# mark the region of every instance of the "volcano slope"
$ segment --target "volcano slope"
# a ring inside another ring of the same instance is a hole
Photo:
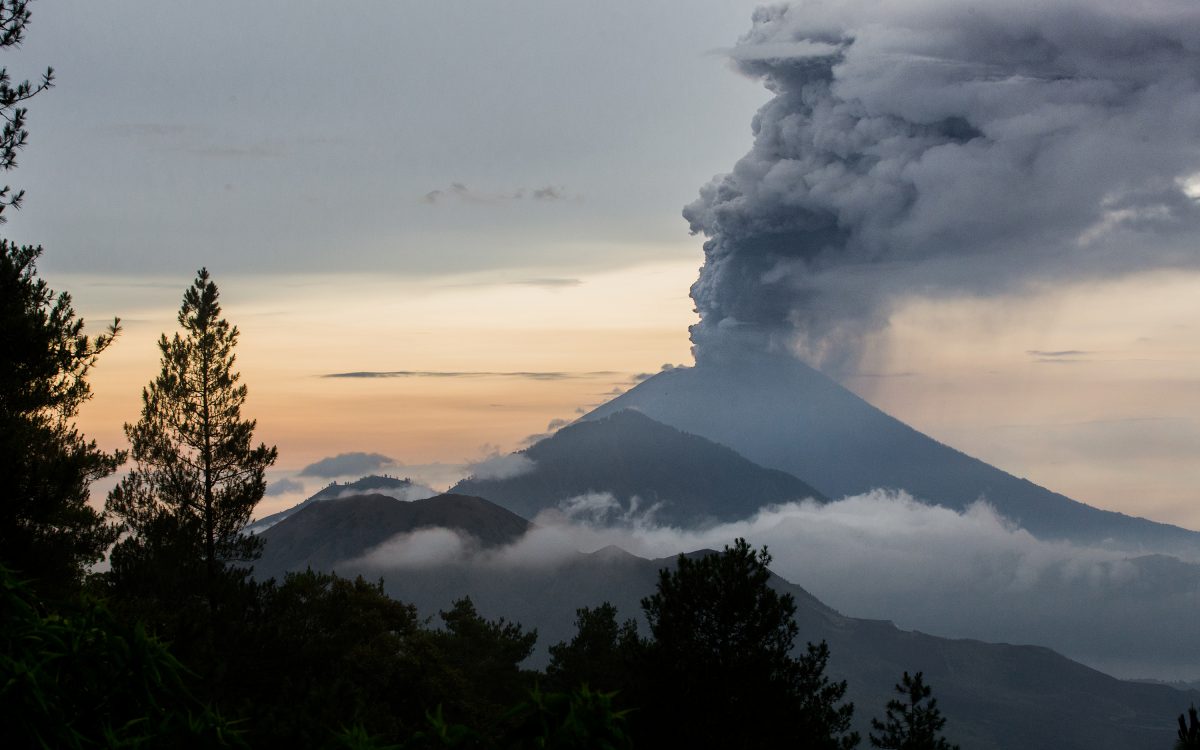
[[[831,499],[879,488],[903,489],[921,500],[960,510],[983,498],[1006,517],[1041,539],[1059,539],[1139,553],[1162,552],[1193,559],[1200,557],[1200,533],[1088,506],[1001,470],[936,441],[879,410],[819,372],[787,356],[749,355],[663,371],[584,416],[585,421],[603,419],[628,408],[638,411],[657,421],[730,447],[753,462],[800,477]]]

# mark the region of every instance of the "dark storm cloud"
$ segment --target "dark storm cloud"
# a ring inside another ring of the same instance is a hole
[[[911,295],[991,295],[1084,278],[1110,277],[1151,268],[1196,266],[1200,155],[1200,4],[1183,0],[962,3],[948,0],[901,2],[863,1],[762,8],[731,56],[739,70],[762,81],[775,96],[754,117],[755,145],[728,174],[715,177],[683,212],[693,231],[707,235],[705,266],[691,291],[702,320],[691,329],[698,357],[716,356],[729,346],[790,349],[827,367],[853,366],[864,336],[885,325],[896,301]]]
[[[360,477],[390,466],[396,465],[396,460],[378,453],[356,452],[349,452],[322,459],[305,467],[299,472],[299,476],[310,476],[330,479],[348,476]]]

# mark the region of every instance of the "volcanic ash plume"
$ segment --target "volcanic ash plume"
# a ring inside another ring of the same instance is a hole
[[[693,231],[706,234],[705,264],[691,292],[702,320],[691,330],[698,360],[717,358],[730,347],[787,350],[829,368],[853,366],[864,337],[885,325],[895,303],[909,295],[1000,294],[1078,279],[1107,277],[1155,268],[1200,266],[1200,3],[1188,0],[975,3],[958,0],[836,1],[763,9],[731,54],[739,70],[762,81],[775,96],[753,118],[754,145],[729,174],[715,177],[683,212]]]

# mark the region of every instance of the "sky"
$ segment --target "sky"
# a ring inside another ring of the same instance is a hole
[[[700,190],[747,156],[762,156],[750,125],[780,80],[738,38],[774,45],[773,33],[797,33],[786,18],[752,19],[753,2],[401,2],[185,4],[37,2],[25,45],[3,61],[18,79],[55,66],[58,85],[30,104],[31,141],[8,180],[28,193],[3,230],[11,239],[45,246],[40,272],[95,326],[120,315],[125,329],[93,374],[94,395],[79,424],[107,448],[122,446],[121,424],[137,419],[140,389],[157,373],[156,338],[174,329],[174,313],[198,266],[207,266],[221,290],[226,315],[243,333],[237,354],[260,438],[280,448],[277,477],[290,477],[321,458],[359,450],[390,457],[393,470],[444,482],[458,466],[514,449],[665,365],[693,362],[688,328],[701,320],[688,293],[705,258],[702,232],[728,237],[727,213]],[[1199,529],[1200,353],[1196,326],[1200,273],[1187,263],[1134,265],[1099,274],[1072,255],[1051,274],[997,273],[1001,265],[971,267],[971,277],[997,283],[963,283],[951,272],[923,276],[936,285],[838,286],[872,324],[857,330],[853,355],[826,360],[826,371],[875,404],[943,442],[1087,503]],[[1051,236],[1031,231],[1011,235],[1012,268],[1043,267],[1015,249]],[[312,490],[323,478],[267,498],[264,515]],[[712,323],[729,297],[714,293],[701,309]],[[1184,128],[1167,158],[1193,159]],[[1099,167],[1068,175],[1076,184],[1104,177]],[[1087,165],[1118,163],[1111,150],[1084,157]],[[881,4],[930,13],[936,2]],[[922,43],[883,36],[863,38],[885,46]],[[368,371],[387,377],[328,377]]]

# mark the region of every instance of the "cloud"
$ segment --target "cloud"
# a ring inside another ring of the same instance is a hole
[[[519,188],[506,192],[490,192],[474,190],[459,182],[454,182],[447,187],[429,191],[423,195],[422,202],[431,205],[452,201],[470,204],[478,204],[493,205],[526,200],[541,202],[553,202],[571,199],[564,186],[548,185],[535,188]]]
[[[371,550],[361,558],[343,564],[349,567],[363,566],[375,568],[424,568],[454,562],[462,559],[475,550],[475,544],[454,530],[443,528],[428,528],[396,536]]]
[[[564,188],[557,186],[547,186],[535,189],[531,192],[531,196],[534,200],[545,201],[555,201],[567,199]]]
[[[960,512],[919,502],[904,493],[877,491],[825,504],[802,502],[767,508],[744,520],[691,531],[656,524],[653,507],[623,506],[610,495],[594,493],[566,499],[557,508],[537,515],[534,528],[513,545],[498,549],[456,548],[447,536],[424,543],[435,548],[429,560],[494,568],[552,565],[612,545],[649,559],[700,549],[719,549],[739,536],[771,550],[773,570],[849,616],[893,620],[898,626],[943,636],[1046,645],[1082,662],[1125,676],[1153,676],[1194,679],[1200,675],[1200,646],[1192,632],[1200,587],[1200,566],[1161,556],[1134,558],[1107,550],[1039,540],[996,514],[985,501]],[[372,558],[380,568],[427,564],[425,559],[398,541]]]
[[[359,477],[396,465],[395,460],[382,454],[362,452],[349,452],[322,459],[306,466],[299,472],[299,476],[310,476],[330,479],[349,476]]]
[[[575,278],[539,278],[521,279],[509,282],[514,285],[529,286],[551,289],[580,286],[583,282],[579,279]]]
[[[1093,353],[1085,350],[1056,350],[1052,351],[1036,350],[1028,350],[1026,354],[1040,358],[1050,358],[1073,357],[1087,355]]]
[[[628,505],[624,505],[609,492],[593,492],[568,498],[559,503],[557,511],[551,511],[539,518],[542,523],[556,524],[569,523],[582,523],[591,526],[614,526],[646,529],[655,522],[655,515],[661,506],[659,502],[645,507],[641,498],[635,495],[629,498]]]
[[[668,363],[664,363],[660,368],[659,373],[638,373],[632,376],[631,381],[636,384],[645,381],[658,374],[667,372],[686,367],[686,365],[679,365]]]
[[[286,494],[300,492],[304,490],[305,486],[303,483],[289,478],[282,478],[269,484],[264,494],[271,497]]]
[[[750,30],[730,53],[738,70],[762,82],[774,95],[754,117],[755,145],[728,173],[715,177],[683,211],[693,232],[705,235],[705,264],[691,292],[701,319],[691,330],[697,357],[730,357],[747,348],[791,351],[828,369],[853,372],[865,340],[885,327],[894,307],[909,297],[1006,295],[1073,281],[1117,277],[1146,270],[1199,267],[1200,151],[1194,147],[1200,111],[1200,5],[1179,0],[1150,0],[1135,5],[1113,0],[1022,0],[986,6],[952,0],[847,0],[835,3],[806,2],[757,10]]]
[[[552,436],[561,428],[571,424],[571,420],[556,418],[549,421],[545,431],[541,433],[536,433],[528,435],[520,441],[520,445],[530,446]],[[575,412],[579,414],[583,414],[587,411],[581,407],[577,407]]]
[[[410,478],[418,485],[439,488],[443,491],[467,476],[469,463],[450,463],[436,462],[425,464],[408,464],[398,463],[392,468],[394,472]]]
[[[412,482],[407,485],[399,487],[390,486],[374,487],[365,487],[346,490],[337,494],[333,499],[335,500],[367,494],[379,494],[405,502],[410,502],[433,497],[441,493],[422,483]]]
[[[536,467],[536,463],[523,454],[515,453],[505,455],[494,453],[484,459],[468,465],[467,469],[470,475],[479,480],[504,480],[514,478],[532,472]]]
[[[548,381],[578,379],[610,376],[616,373],[603,371],[587,372],[543,372],[531,371],[521,372],[463,371],[353,371],[349,372],[323,374],[322,378],[496,378],[509,378]]]
[[[1085,362],[1088,361],[1086,357],[1094,353],[1094,352],[1082,350],[1054,350],[1050,351],[1038,350],[1029,350],[1026,352],[1036,363],[1056,363],[1065,364]]]

